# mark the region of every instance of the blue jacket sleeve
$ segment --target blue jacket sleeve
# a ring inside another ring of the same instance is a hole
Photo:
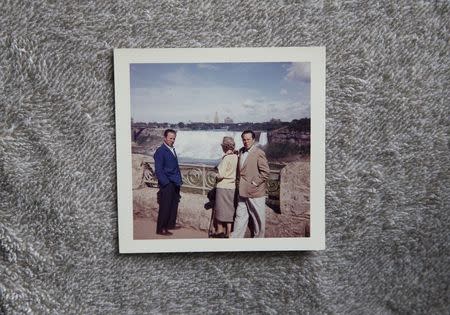
[[[170,183],[170,181],[164,172],[164,159],[163,154],[165,153],[161,150],[157,150],[154,155],[155,165],[155,173],[161,186],[165,186]]]

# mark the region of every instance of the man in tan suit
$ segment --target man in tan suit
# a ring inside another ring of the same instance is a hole
[[[265,216],[266,182],[269,177],[270,171],[264,151],[254,145],[255,141],[255,133],[250,130],[245,130],[241,136],[244,147],[240,149],[238,167],[239,175],[239,199],[234,222],[234,226],[231,238],[243,238],[249,221],[250,216],[253,224],[253,237],[258,238],[264,237],[265,231]]]

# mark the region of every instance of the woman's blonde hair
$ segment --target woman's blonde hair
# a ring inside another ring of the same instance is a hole
[[[221,145],[225,153],[226,152],[229,150],[230,150],[234,151],[235,147],[235,143],[233,138],[231,137],[225,136],[223,139],[222,143]]]

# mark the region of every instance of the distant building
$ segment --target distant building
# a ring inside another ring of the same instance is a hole
[[[233,121],[230,117],[226,117],[224,120],[224,123],[229,124],[233,123]]]
[[[214,123],[217,124],[219,123],[219,119],[218,114],[216,111],[214,119]]]
[[[281,119],[277,119],[273,118],[269,121],[272,123],[280,123],[281,121]]]

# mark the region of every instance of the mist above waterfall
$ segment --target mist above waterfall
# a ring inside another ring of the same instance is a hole
[[[198,161],[205,162],[214,162],[220,160],[223,154],[221,144],[224,136],[228,136],[233,138],[236,145],[236,149],[242,148],[241,132],[235,131],[218,130],[218,131],[205,130],[197,131],[182,131],[177,132],[175,147],[178,157],[180,161],[189,161],[193,162]],[[263,145],[267,144],[267,132],[261,132],[260,139],[260,144]]]
[[[267,132],[261,132],[259,139],[259,141],[258,141],[261,146],[263,146],[267,144],[268,143]]]

